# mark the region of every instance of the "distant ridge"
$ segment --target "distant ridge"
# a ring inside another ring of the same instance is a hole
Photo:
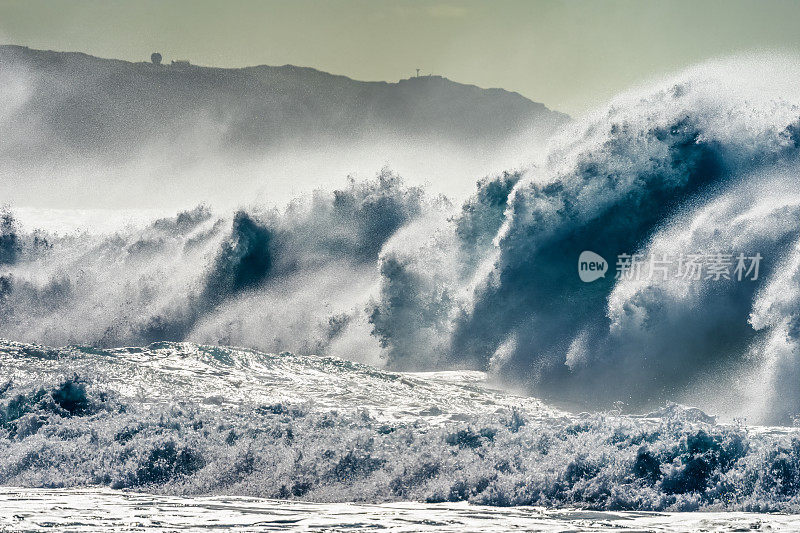
[[[177,64],[157,64],[97,58],[83,53],[46,51],[4,44],[0,48],[0,76],[17,76],[26,94],[12,104],[5,125],[0,121],[0,132],[13,141],[16,132],[36,133],[24,136],[26,154],[63,149],[73,152],[100,152],[107,156],[124,155],[142,143],[169,142],[199,128],[217,136],[218,144],[232,150],[256,150],[289,144],[307,147],[380,136],[407,139],[437,139],[465,145],[491,146],[531,129],[545,134],[566,121],[569,117],[504,89],[483,89],[437,76],[412,77],[395,83],[358,81],[310,68],[287,65],[222,68]],[[0,151],[4,157],[18,157],[20,144],[10,141]]]

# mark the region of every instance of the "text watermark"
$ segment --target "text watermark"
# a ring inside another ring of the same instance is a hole
[[[749,254],[742,252],[728,253],[721,252],[664,254],[619,254],[617,258],[615,280],[657,280],[680,279],[688,281],[717,281],[726,280],[741,281],[745,280],[754,281],[758,279],[763,256],[759,253]],[[578,270],[580,279],[585,282],[591,282],[604,276],[609,266],[603,257],[591,251],[584,251],[579,255]]]

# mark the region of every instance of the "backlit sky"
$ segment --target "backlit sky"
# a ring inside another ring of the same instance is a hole
[[[152,51],[161,51],[165,60],[188,59],[197,64],[233,67],[259,64],[308,66],[358,79],[395,81],[412,75],[416,69],[484,87],[503,87],[574,115],[604,101],[629,85],[707,58],[749,50],[777,49],[800,54],[800,1],[685,0],[669,1],[574,0],[566,2],[526,0],[473,1],[365,0],[231,0],[216,2],[205,0],[74,0],[70,1],[0,0],[0,43],[25,45],[35,48],[85,52],[96,56],[147,61]]]

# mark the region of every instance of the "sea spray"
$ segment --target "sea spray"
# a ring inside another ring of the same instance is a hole
[[[76,343],[107,347],[164,340],[252,346],[266,351],[329,354],[403,370],[490,369],[499,381],[566,405],[608,408],[620,400],[645,410],[669,400],[708,405],[727,418],[746,416],[752,421],[787,424],[800,412],[798,392],[797,260],[800,158],[800,95],[795,83],[800,67],[794,58],[752,56],[708,63],[615,98],[609,105],[570,124],[549,145],[547,156],[532,167],[479,180],[474,195],[461,205],[430,196],[385,169],[374,180],[354,181],[336,192],[320,191],[281,210],[252,207],[218,215],[202,208],[105,237],[22,232],[7,214],[2,227],[3,258],[0,267],[0,335],[11,339],[57,345]],[[586,249],[613,263],[620,254],[756,253],[763,257],[759,278],[746,282],[701,280],[617,279],[611,273],[589,284],[581,281],[574,264]]]

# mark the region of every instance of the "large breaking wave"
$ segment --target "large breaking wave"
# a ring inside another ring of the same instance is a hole
[[[245,209],[226,217],[201,208],[110,236],[56,235],[21,230],[11,210],[4,216],[0,244],[0,336],[53,345],[79,343],[105,346],[179,340],[252,346],[265,350],[333,354],[405,370],[459,368],[487,369],[506,382],[522,386],[534,394],[570,404],[602,406],[621,399],[639,408],[669,399],[702,404],[723,414],[786,424],[800,412],[798,353],[800,304],[800,195],[797,191],[800,148],[800,65],[795,59],[770,56],[712,62],[621,96],[604,108],[570,126],[552,141],[545,158],[530,169],[481,180],[474,195],[460,207],[406,186],[387,170],[374,180],[293,203],[286,211]],[[758,252],[764,257],[758,281],[614,280],[612,276],[587,285],[576,274],[577,256],[586,249],[612,260],[622,253]]]

